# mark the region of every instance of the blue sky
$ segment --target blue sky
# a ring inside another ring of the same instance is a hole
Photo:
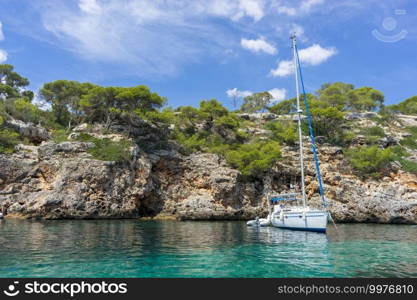
[[[168,99],[171,106],[198,105],[200,100],[216,98],[231,108],[231,96],[242,97],[252,92],[271,91],[276,101],[294,96],[294,85],[291,70],[291,52],[289,36],[292,31],[297,33],[306,86],[309,91],[315,91],[322,83],[340,81],[351,83],[358,87],[371,86],[385,93],[387,104],[396,103],[417,94],[417,50],[417,2],[411,0],[206,0],[0,0],[0,62],[13,64],[18,72],[30,79],[32,89],[37,90],[43,83],[59,79],[87,81],[102,85],[130,86],[144,84]]]

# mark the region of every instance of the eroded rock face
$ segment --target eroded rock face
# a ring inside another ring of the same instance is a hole
[[[5,122],[7,127],[9,127],[17,131],[22,136],[27,138],[32,142],[36,143],[40,143],[49,139],[50,135],[48,131],[43,127],[39,125],[36,125],[32,123],[26,123],[20,120],[13,119],[9,119]]]
[[[58,144],[53,142],[43,142],[37,150],[40,159],[47,159],[52,156],[58,153],[63,153],[74,154],[86,152],[89,149],[94,147],[94,143],[90,142],[63,142]]]
[[[7,216],[24,217],[37,217],[50,219],[71,218],[121,218],[137,216],[138,199],[145,197],[152,189],[147,178],[150,174],[149,162],[143,159],[138,159],[128,167],[119,166],[112,162],[106,162],[80,156],[68,157],[63,156],[61,152],[54,152],[46,159],[41,159],[46,156],[36,154],[23,160],[17,155],[7,157],[1,156],[0,161],[3,184],[4,189],[0,198],[0,205]],[[85,143],[80,143],[79,147],[72,147],[76,152],[83,148]]]
[[[330,209],[335,219],[344,222],[364,222],[387,223],[398,223],[413,224],[417,223],[417,199],[416,186],[417,182],[415,176],[411,176],[404,174],[400,174],[381,182],[369,182],[365,184],[354,178],[349,178],[343,177],[339,185],[330,189],[334,200],[330,202]],[[351,189],[353,185],[356,189]]]
[[[191,155],[187,157],[180,157],[172,158],[162,156],[156,164],[155,174],[159,181],[159,187],[160,195],[163,205],[160,215],[175,215],[182,219],[246,219],[255,217],[258,213],[265,213],[266,211],[260,204],[260,197],[255,197],[255,189],[243,181],[239,172],[227,166],[226,162],[217,155],[205,153]]]
[[[228,167],[224,160],[213,154],[197,154],[189,156],[182,156],[176,152],[160,151],[152,155],[142,154],[128,164],[120,164],[92,159],[86,152],[92,145],[80,142],[66,142],[58,144],[50,142],[38,146],[18,146],[19,151],[12,155],[0,155],[1,176],[0,209],[9,217],[42,218],[51,219],[74,218],[128,218],[144,216],[172,216],[184,219],[244,219],[253,217],[265,209],[255,206],[250,193],[251,188],[239,181],[240,172]]]
[[[241,176],[240,172],[228,166],[225,160],[214,154],[200,153],[184,156],[173,150],[162,150],[147,154],[135,148],[134,159],[128,163],[121,164],[93,159],[87,152],[92,144],[72,141],[61,143],[45,142],[38,146],[17,146],[18,151],[11,155],[0,155],[0,210],[7,217],[59,219],[66,218],[132,218],[148,216],[171,217],[196,220],[225,219],[249,219],[267,214],[267,194],[271,192],[284,193],[292,192],[292,185],[299,183],[297,148],[283,147],[283,160],[271,168],[270,172],[258,180],[248,180]],[[352,174],[340,148],[321,146],[320,153],[322,172],[326,194],[329,201],[328,206],[335,220],[341,222],[417,223],[417,176],[399,171],[391,173],[381,180],[362,180]],[[306,177],[307,191],[310,206],[321,205],[314,173],[313,154],[306,150]]]

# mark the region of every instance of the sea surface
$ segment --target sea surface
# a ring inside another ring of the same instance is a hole
[[[255,228],[247,227],[244,222],[185,222],[163,221],[113,220],[94,221],[90,220],[37,221],[0,219],[0,277],[417,277],[417,226],[396,225],[340,224],[336,230],[331,224],[327,234],[292,231],[275,228]]]

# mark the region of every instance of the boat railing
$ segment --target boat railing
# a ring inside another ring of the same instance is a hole
[[[269,200],[271,203],[275,203],[285,201],[297,201],[299,200],[298,196],[302,195],[299,193],[287,193],[285,194],[272,194],[268,196]]]

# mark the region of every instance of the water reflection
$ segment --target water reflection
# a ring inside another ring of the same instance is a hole
[[[246,227],[244,222],[147,222],[131,220],[92,221],[48,221],[0,220],[0,277],[22,276],[123,277],[274,277],[359,276],[404,277],[417,275],[415,258],[417,254],[417,245],[416,226],[368,225],[338,225],[338,231],[331,227],[327,235],[318,233],[291,231],[268,227],[264,228]]]

